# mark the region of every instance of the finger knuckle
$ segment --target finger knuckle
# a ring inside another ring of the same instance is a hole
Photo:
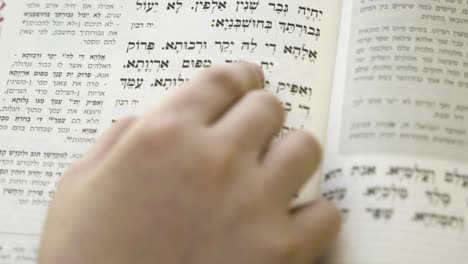
[[[301,154],[308,154],[318,150],[318,144],[314,137],[309,133],[305,132],[297,132],[294,136],[294,147],[300,155]]]
[[[269,92],[262,91],[259,91],[251,93],[251,97],[252,103],[258,105],[260,109],[262,109],[266,115],[279,121],[283,121],[284,119],[284,110],[282,102],[274,95]]]
[[[323,210],[327,216],[329,225],[333,227],[339,227],[337,228],[338,230],[342,220],[342,218],[340,210],[332,203],[327,201],[321,201],[321,205],[322,205],[324,209]]]
[[[285,143],[284,148],[284,152],[288,154],[283,156],[282,162],[285,164],[302,164],[306,161],[309,162],[312,158],[317,156],[320,157],[320,151],[317,149],[315,141],[313,137],[307,133],[303,132],[296,132],[288,136]]]
[[[217,86],[222,89],[225,89],[225,91],[234,95],[235,96],[240,96],[243,92],[243,88],[239,80],[237,80],[233,71],[230,67],[223,65],[225,66],[218,66],[214,67],[208,71],[207,76],[208,74],[208,80],[213,84],[211,85]]]
[[[279,111],[282,111],[282,104],[276,96],[269,92],[263,91],[257,91],[251,93],[253,100],[255,100],[260,103],[261,103],[269,108]]]

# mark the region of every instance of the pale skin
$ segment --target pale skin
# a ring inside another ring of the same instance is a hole
[[[174,91],[164,102],[141,116],[121,120],[102,136],[89,152],[65,173],[48,213],[39,253],[39,264],[79,263],[146,264],[162,263],[167,264],[308,264],[323,254],[337,236],[340,220],[336,207],[324,201],[317,201],[293,211],[290,207],[293,197],[318,167],[321,159],[319,145],[312,135],[304,132],[293,133],[281,141],[271,144],[284,122],[283,106],[273,95],[262,90],[264,77],[260,67],[248,62],[210,68],[182,88]]]

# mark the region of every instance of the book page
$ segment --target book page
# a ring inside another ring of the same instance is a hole
[[[0,36],[1,38],[2,27],[4,19],[3,9],[4,10],[6,6],[6,4],[4,0],[0,0]]]
[[[344,226],[339,239],[325,263],[389,263],[458,263],[467,258],[468,236],[467,224],[468,216],[468,159],[467,112],[468,56],[466,47],[468,39],[466,2],[462,1],[363,1],[347,1],[344,7],[331,114],[323,188],[323,195],[330,200],[335,201],[343,212]]]
[[[74,160],[78,159],[102,131],[111,125],[112,121],[126,115],[140,113],[164,99],[166,93],[183,85],[197,72],[216,64],[247,60],[261,64],[266,74],[268,89],[280,97],[288,114],[288,120],[279,137],[296,130],[310,130],[324,141],[335,58],[340,5],[341,1],[258,1],[187,1],[99,0],[93,1],[71,0],[12,0],[7,2],[0,40],[0,176],[0,263],[34,263],[41,228],[47,208],[62,173]]]

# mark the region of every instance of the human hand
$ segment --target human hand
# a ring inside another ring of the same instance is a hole
[[[259,90],[263,84],[263,74],[257,65],[241,63],[211,68],[197,78],[171,94],[165,102],[140,117],[132,117],[117,122],[84,157],[66,172],[51,205],[43,234],[39,258],[41,264],[72,263],[205,264],[236,264],[240,263],[271,264],[295,264],[308,263],[323,253],[335,237],[339,224],[339,217],[335,208],[322,200],[293,211],[289,208],[292,198],[321,162],[319,144],[308,134],[301,132],[292,134],[278,143],[271,145],[273,139],[283,125],[284,117],[282,106],[272,94]]]

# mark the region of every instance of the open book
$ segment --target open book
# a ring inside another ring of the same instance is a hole
[[[63,171],[93,143],[96,137],[115,120],[125,115],[139,113],[163,99],[166,92],[182,85],[200,70],[215,64],[246,60],[260,63],[266,73],[267,88],[281,99],[288,117],[280,137],[295,130],[311,130],[325,146],[325,163],[319,177],[304,188],[300,199],[310,199],[319,191],[324,197],[337,203],[343,214],[343,227],[340,237],[323,263],[462,263],[468,259],[468,8],[466,1],[326,0],[225,1],[107,0],[0,0],[0,54],[0,263],[34,263],[41,228],[48,205]]]

